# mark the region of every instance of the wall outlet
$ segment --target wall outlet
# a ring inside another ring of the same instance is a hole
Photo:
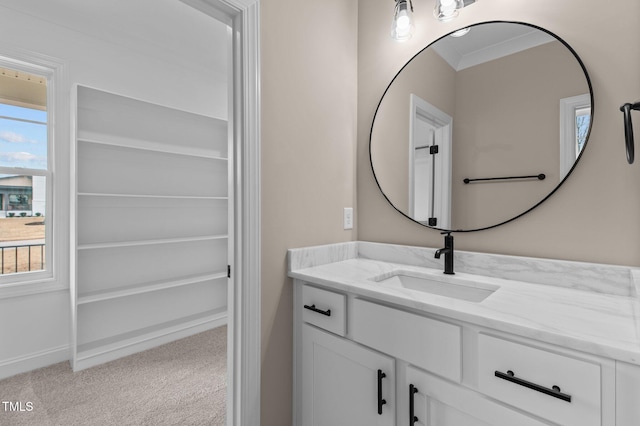
[[[353,208],[344,208],[343,217],[344,229],[346,230],[353,229]]]

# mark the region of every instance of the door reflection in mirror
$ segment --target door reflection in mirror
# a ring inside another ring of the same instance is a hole
[[[409,170],[409,209],[412,213],[414,219],[426,225],[449,228],[451,220],[450,212],[451,188],[451,162],[452,120],[450,116],[416,95],[411,93],[410,100],[411,104],[409,154],[410,159]]]

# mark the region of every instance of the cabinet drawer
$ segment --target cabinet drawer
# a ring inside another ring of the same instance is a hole
[[[358,299],[353,304],[353,313],[350,326],[354,340],[368,346],[454,381],[461,382],[461,330],[458,326]]]
[[[600,365],[482,334],[478,338],[479,346],[478,357],[479,371],[478,383],[480,391],[499,400],[532,413],[538,416],[566,426],[601,426],[601,370]]]
[[[346,297],[345,295],[306,285],[302,285],[302,315],[303,321],[344,337],[346,333]]]

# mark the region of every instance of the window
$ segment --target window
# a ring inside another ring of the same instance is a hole
[[[591,107],[585,107],[583,108],[577,108],[574,110],[575,116],[576,140],[575,142],[576,156],[577,157],[581,151],[586,141],[590,125],[591,115]]]
[[[573,166],[576,160],[579,156],[586,142],[591,123],[591,98],[589,94],[560,99],[560,178],[563,179]]]
[[[53,275],[48,261],[51,257],[51,234],[48,225],[51,221],[51,166],[50,159],[51,143],[48,106],[49,80],[47,76],[39,74],[37,68],[21,63],[15,68],[0,58],[0,285],[45,278]]]

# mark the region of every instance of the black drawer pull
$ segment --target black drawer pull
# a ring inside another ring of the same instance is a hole
[[[508,381],[528,388],[562,400],[567,402],[571,402],[572,398],[569,394],[562,393],[560,387],[554,385],[552,388],[547,388],[539,385],[520,378],[515,377],[515,373],[509,369],[506,374],[499,371],[495,371],[495,376]]]
[[[378,389],[378,414],[381,415],[383,414],[382,407],[385,403],[386,405],[386,401],[382,396],[382,379],[386,377],[386,374],[381,371],[383,370],[378,369],[377,377]]]
[[[325,311],[316,308],[315,304],[311,305],[304,305],[304,308],[323,315],[327,316],[331,316],[331,310],[329,309]]]
[[[419,419],[415,414],[414,399],[414,394],[418,392],[418,390],[413,384],[409,384],[409,417],[410,421],[409,425],[414,426],[415,424]]]

